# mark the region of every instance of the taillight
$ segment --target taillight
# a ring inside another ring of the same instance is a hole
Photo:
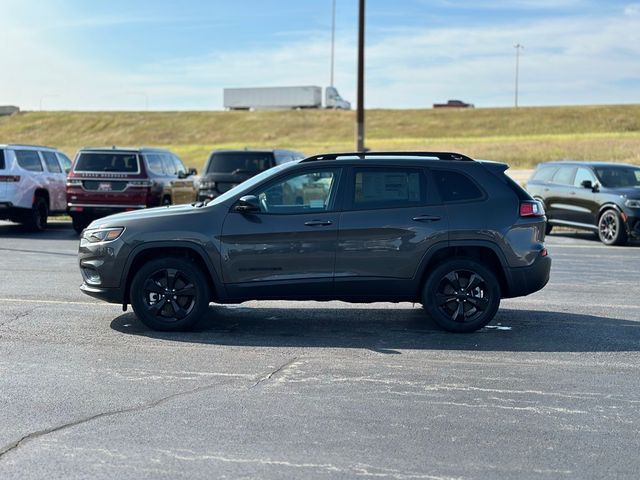
[[[19,182],[21,177],[20,176],[10,175],[3,175],[5,176],[0,176],[0,182]]]
[[[528,201],[520,203],[519,213],[521,217],[542,216],[545,214],[544,209],[541,203],[537,201]]]

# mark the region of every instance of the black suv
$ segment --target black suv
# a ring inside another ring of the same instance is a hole
[[[492,320],[502,298],[526,295],[542,288],[548,281],[551,261],[544,246],[545,215],[541,205],[503,173],[508,165],[473,160],[460,154],[423,152],[396,153],[326,154],[289,162],[258,175],[209,202],[118,214],[93,222],[82,236],[79,249],[79,263],[84,282],[81,288],[86,294],[114,303],[131,304],[138,317],[152,329],[177,330],[189,328],[204,315],[210,302],[227,304],[259,299],[419,302],[443,329],[465,333],[482,327]]]
[[[640,168],[636,166],[608,163],[578,162],[563,161],[540,164],[527,183],[527,189],[533,196],[544,204],[548,219],[547,234],[551,231],[553,225],[567,226],[597,232],[601,241],[608,245],[624,245],[630,237],[640,238]]]
[[[304,158],[303,154],[290,150],[279,149],[275,150],[214,150],[210,155],[206,163],[200,182],[198,192],[198,200],[205,201],[216,197],[257,174],[277,165]]]

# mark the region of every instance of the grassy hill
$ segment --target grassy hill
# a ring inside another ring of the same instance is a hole
[[[462,110],[368,110],[366,118],[368,148],[379,150],[454,150],[479,158],[506,161],[514,167],[527,168],[541,161],[564,158],[622,161],[640,163],[640,105],[543,107],[513,109],[505,108]],[[294,148],[309,154],[331,151],[351,151],[354,147],[354,112],[310,110],[306,111],[216,112],[26,112],[0,119],[0,143],[33,143],[59,147],[72,157],[79,147],[88,145],[155,146],[168,147],[180,155],[188,166],[201,168],[210,150],[216,148]]]

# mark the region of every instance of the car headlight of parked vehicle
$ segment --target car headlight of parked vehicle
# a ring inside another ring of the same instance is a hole
[[[213,181],[201,181],[199,187],[201,189],[214,189],[216,185],[217,184]]]
[[[83,234],[82,239],[92,243],[107,242],[115,240],[121,235],[124,230],[121,226],[116,228],[103,229],[93,230],[85,230]]]
[[[627,199],[625,202],[625,206],[629,207],[630,208],[640,208],[640,199]]]

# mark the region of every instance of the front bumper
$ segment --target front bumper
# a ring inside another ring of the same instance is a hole
[[[122,276],[131,248],[120,238],[107,242],[91,243],[81,238],[78,254],[78,261],[83,283],[80,288],[82,292],[93,297],[112,303],[122,303],[125,296],[125,285]]]
[[[526,267],[508,268],[505,269],[505,274],[507,285],[507,292],[503,292],[503,298],[508,298],[524,296],[540,290],[549,282],[552,259],[548,256],[539,256],[531,265]]]
[[[124,292],[122,288],[103,288],[91,286],[84,283],[80,286],[80,290],[84,293],[92,297],[109,303],[122,304],[124,303]]]

